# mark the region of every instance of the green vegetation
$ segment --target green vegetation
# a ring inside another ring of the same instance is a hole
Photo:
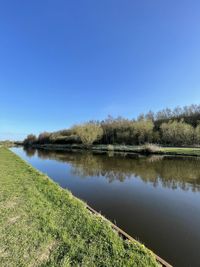
[[[130,266],[158,266],[153,253],[137,242],[130,242],[122,240],[118,235],[111,227],[109,223],[104,221],[101,217],[91,214],[86,208],[85,204],[77,199],[68,191],[61,188],[53,182],[46,176],[33,168],[10,151],[2,147],[0,149],[0,266],[4,267],[23,266]]]
[[[191,145],[199,142],[197,136],[195,136],[195,129],[190,125],[184,122],[182,118],[179,122],[177,121],[170,121],[166,123],[162,123],[160,128],[161,128],[162,135],[162,139],[165,144],[182,145]]]
[[[103,130],[101,126],[102,125],[100,125],[96,123],[86,123],[86,124],[74,126],[74,131],[78,136],[81,140],[83,144],[87,146],[91,146],[94,142],[102,138],[103,134]]]
[[[12,147],[15,143],[15,142],[8,140],[4,140],[6,141],[0,141],[0,146],[8,147]]]
[[[93,121],[73,127],[69,129],[59,131],[50,133],[44,132],[37,137],[33,135],[29,135],[24,141],[24,145],[43,144],[83,144],[89,146],[93,144],[97,145],[101,144],[108,145],[128,145],[132,146],[139,145],[143,145],[147,143],[152,143],[167,146],[200,146],[200,105],[190,105],[192,106],[181,108],[178,107],[173,110],[167,109],[160,111],[155,114],[151,111],[145,115],[141,114],[137,119],[126,119],[121,117],[113,118],[110,116],[106,119],[102,121]]]
[[[102,145],[98,144],[100,145],[93,145],[89,148],[93,151],[104,152],[120,153],[120,152],[128,154],[134,154],[136,153],[146,155],[154,154],[165,155],[173,155],[194,156],[200,156],[200,146],[199,148],[189,147],[163,147],[153,144],[147,144],[139,146],[119,145]],[[61,150],[59,151],[65,150],[69,151],[82,150],[86,148],[84,145],[80,144],[71,144],[73,145],[65,144],[40,144],[42,145],[37,145],[26,147],[26,151],[31,155],[34,150],[34,148],[40,148],[50,150]]]
[[[32,145],[32,144],[37,142],[37,137],[35,135],[31,134],[29,134],[26,139],[25,139],[23,143],[25,144],[23,145],[28,145],[26,146]]]
[[[200,156],[200,148],[190,148],[174,147],[167,147],[165,148],[161,148],[159,153],[160,154],[167,154],[178,155],[195,156]]]

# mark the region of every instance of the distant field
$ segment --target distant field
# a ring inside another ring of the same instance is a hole
[[[29,266],[91,266],[152,266],[159,266],[155,259],[153,253],[137,242],[130,243],[121,239],[118,235],[111,227],[109,223],[104,221],[100,216],[93,215],[86,209],[86,205],[81,201],[77,200],[69,191],[62,189],[47,177],[30,166],[6,148],[0,147],[0,267]]]
[[[14,142],[8,141],[0,141],[0,146],[8,147],[12,147],[14,144]]]

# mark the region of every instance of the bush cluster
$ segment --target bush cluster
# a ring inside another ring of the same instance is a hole
[[[87,146],[94,143],[99,144],[108,144],[113,145],[117,144],[126,145],[141,145],[147,143],[151,143],[163,145],[183,146],[188,145],[200,145],[200,105],[190,105],[192,106],[181,108],[178,107],[173,110],[167,109],[160,111],[155,114],[151,111],[146,114],[142,114],[135,120],[126,119],[121,117],[115,118],[110,116],[102,121],[92,121],[82,124],[74,126],[71,128],[51,133],[45,132],[42,133],[37,137],[33,135],[28,135],[24,142],[25,145],[40,144],[83,144]]]

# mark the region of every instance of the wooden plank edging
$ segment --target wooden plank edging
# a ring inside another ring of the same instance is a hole
[[[115,229],[122,238],[133,242],[140,242],[138,241],[129,235],[120,228],[114,224],[109,220],[102,215],[87,204],[86,203],[86,208],[91,212],[94,214],[95,214],[102,217],[104,220],[110,223],[113,229]],[[161,266],[166,267],[174,267],[171,265],[159,256],[153,252],[154,255],[157,261],[157,262],[161,264]]]

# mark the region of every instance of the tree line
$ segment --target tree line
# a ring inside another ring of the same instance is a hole
[[[116,145],[114,144],[129,145],[139,145],[147,143],[153,143],[162,145],[177,146],[200,145],[200,105],[193,105],[182,108],[178,107],[172,110],[168,108],[156,113],[150,111],[146,114],[140,114],[137,119],[128,119],[120,117],[114,118],[111,116],[102,121],[92,121],[77,125],[70,128],[55,132],[46,132],[40,133],[38,137],[32,134],[28,135],[24,141],[24,145],[41,144],[83,144],[87,146],[94,144],[109,144]]]

